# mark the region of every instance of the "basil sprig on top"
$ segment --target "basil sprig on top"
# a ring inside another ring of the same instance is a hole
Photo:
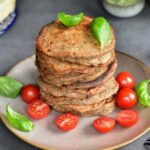
[[[34,126],[32,122],[33,121],[31,121],[26,117],[23,115],[19,113],[14,111],[9,105],[7,105],[6,110],[6,118],[7,118],[9,123],[15,128],[21,131],[23,131],[28,132],[33,130]]]
[[[58,18],[61,23],[68,27],[74,26],[78,24],[82,21],[83,17],[84,14],[82,12],[78,14],[74,15],[67,14],[63,12],[59,12],[61,13],[58,13]]]
[[[91,23],[91,31],[94,38],[101,43],[102,47],[103,47],[103,46],[110,38],[110,26],[106,19],[102,17],[100,17],[93,19],[93,21]]]
[[[15,80],[10,77],[6,76],[1,76],[0,79],[0,95],[3,96],[12,98],[16,98],[18,96],[21,89],[23,85],[19,82]]]

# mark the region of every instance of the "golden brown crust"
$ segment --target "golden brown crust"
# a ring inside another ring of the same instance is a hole
[[[86,17],[84,17],[83,21],[79,24],[73,27],[68,28],[64,26],[57,20],[56,20],[49,24],[43,27],[39,34],[39,35],[36,40],[36,48],[49,56],[57,58],[62,60],[64,59],[69,62],[71,62],[71,58],[85,59],[97,57],[101,57],[103,54],[108,52],[114,50],[115,44],[115,38],[114,33],[112,27],[111,29],[110,40],[105,44],[103,48],[101,46],[99,42],[93,38],[93,37],[90,30],[90,24],[92,20],[92,18]]]

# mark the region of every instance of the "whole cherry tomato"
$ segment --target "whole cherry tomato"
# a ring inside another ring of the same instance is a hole
[[[123,109],[128,109],[134,107],[137,103],[137,98],[136,93],[131,89],[127,88],[123,88],[119,90],[116,97],[116,102],[117,106]]]
[[[134,77],[128,72],[121,72],[117,75],[116,80],[119,84],[119,87],[122,88],[129,88],[133,89],[134,87]]]
[[[26,85],[22,88],[21,93],[22,94],[20,94],[23,101],[27,103],[31,103],[34,99],[35,100],[39,98],[39,90],[36,86],[32,84],[27,84],[29,85]]]

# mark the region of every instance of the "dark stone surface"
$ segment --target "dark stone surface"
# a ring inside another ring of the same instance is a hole
[[[144,10],[137,16],[132,18],[124,19],[116,18],[108,14],[103,8],[101,4],[100,0],[39,0],[18,0],[17,3],[18,16],[17,20],[15,24],[7,33],[0,37],[0,75],[4,74],[14,65],[26,57],[34,53],[34,40],[42,26],[56,18],[57,13],[60,11],[65,11],[69,13],[77,13],[82,11],[87,15],[95,17],[98,16],[102,16],[106,17],[115,28],[117,44],[116,42],[116,49],[127,53],[141,60],[145,63],[150,66],[150,6],[148,3]],[[0,120],[0,150],[32,150],[37,149],[25,143],[16,137],[5,127]],[[150,131],[141,138],[130,144],[120,149],[121,150],[144,150],[143,143],[150,135]]]

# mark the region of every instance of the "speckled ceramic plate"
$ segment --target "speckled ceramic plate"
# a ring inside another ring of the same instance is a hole
[[[62,150],[90,150],[111,149],[115,149],[119,147],[123,146],[135,140],[141,136],[145,133],[150,129],[150,118],[149,116],[150,112],[150,108],[145,108],[139,105],[135,108],[139,113],[139,119],[138,123],[134,126],[130,128],[123,128],[118,125],[116,127],[113,131],[107,134],[101,134],[97,132],[93,129],[91,125],[93,121],[96,117],[81,117],[78,125],[75,129],[71,131],[66,133],[59,130],[53,123],[55,118],[59,114],[54,111],[45,119],[38,121],[33,120],[35,125],[35,129],[30,133],[26,133],[18,131],[10,126],[6,119],[4,115],[6,106],[8,103],[17,111],[22,113],[26,115],[26,104],[21,101],[20,96],[14,100],[8,98],[0,97],[0,110],[1,118],[4,123],[8,129],[21,139],[32,145],[33,145],[42,149],[48,149],[53,150],[51,149]],[[150,77],[150,69],[138,60],[132,57],[122,53],[117,53],[118,65],[117,72],[124,71],[128,71],[132,73],[136,79],[136,83],[142,80]],[[38,73],[34,64],[34,55],[24,60],[11,69],[7,75],[12,77],[21,82],[25,84],[30,83],[36,83],[38,75]],[[109,116],[116,117],[117,110]]]

